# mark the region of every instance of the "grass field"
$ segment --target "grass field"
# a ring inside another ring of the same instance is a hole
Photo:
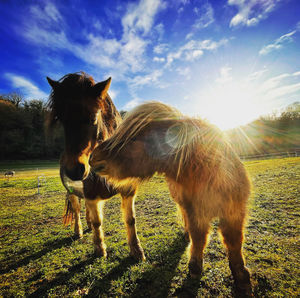
[[[8,180],[1,175],[0,184],[0,296],[7,297],[29,296],[33,297],[54,296],[72,297],[76,296],[107,297],[123,296],[138,297],[165,297],[169,296],[186,297],[230,297],[234,295],[233,283],[225,252],[218,233],[218,221],[212,224],[210,242],[205,251],[204,273],[199,280],[191,279],[188,274],[186,252],[188,245],[183,236],[175,205],[170,196],[163,177],[156,176],[140,188],[136,203],[137,223],[139,236],[146,255],[147,261],[137,263],[129,257],[129,251],[126,241],[126,235],[120,212],[120,198],[116,197],[108,201],[105,206],[104,228],[108,254],[107,260],[94,258],[91,234],[86,232],[82,239],[75,240],[71,228],[62,226],[65,192],[59,181],[57,164],[52,163],[31,165],[0,164],[0,171],[11,168],[15,169],[17,176]],[[300,189],[300,158],[279,159],[245,162],[253,183],[253,191],[249,204],[250,213],[247,225],[244,252],[250,271],[255,297],[299,297],[300,293],[299,261],[300,257],[299,243]],[[47,177],[42,181],[39,196],[37,192],[37,176]]]

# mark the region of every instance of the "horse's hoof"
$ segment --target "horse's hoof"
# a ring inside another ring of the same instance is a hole
[[[92,230],[92,226],[91,222],[87,222],[87,228],[88,226],[87,230],[90,231]]]
[[[253,297],[252,290],[252,288],[250,278],[250,274],[247,268],[243,266],[244,267],[237,269],[239,270],[235,270],[230,266],[232,270],[233,275],[236,289],[236,293],[238,297]]]
[[[141,246],[137,245],[138,246],[130,247],[130,256],[131,256],[137,260],[145,261],[144,260],[146,259],[144,253],[143,248]]]
[[[192,258],[189,262],[189,266],[188,264],[189,269],[189,273],[192,278],[199,278],[201,276],[203,267],[202,260],[200,261]]]
[[[189,234],[186,230],[184,233],[184,238],[186,242],[189,242],[190,241]]]
[[[77,231],[79,232],[75,232],[74,235],[75,239],[81,239],[83,236],[83,231]]]
[[[96,247],[94,250],[94,253],[96,257],[107,258],[107,253],[105,249],[103,248]]]
[[[253,297],[252,288],[251,284],[245,284],[243,285],[236,285],[236,297],[248,297],[246,298],[250,297]]]

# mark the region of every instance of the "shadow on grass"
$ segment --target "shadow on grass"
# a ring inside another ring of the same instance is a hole
[[[40,282],[35,285],[37,288],[34,292],[27,296],[30,297],[43,297],[47,296],[47,291],[57,286],[65,284],[73,277],[75,273],[80,273],[84,271],[86,266],[91,265],[94,261],[94,257],[92,257],[75,265],[70,268],[69,268],[68,272],[58,273],[55,278],[49,281],[48,280],[44,280]]]
[[[136,280],[137,286],[131,294],[130,292],[130,297],[167,297],[169,292],[172,280],[176,273],[176,269],[186,248],[188,243],[185,239],[183,234],[179,234],[170,245],[164,250],[159,254],[158,258],[161,261],[157,264],[151,266],[153,268],[143,273],[141,278]]]
[[[75,240],[75,238],[73,237],[67,237],[57,240],[57,239],[46,242],[43,246],[46,246],[43,249],[22,259],[18,260],[16,260],[16,256],[15,255],[5,260],[5,263],[3,262],[0,263],[1,268],[0,270],[0,274],[4,274],[10,272],[11,270],[15,270],[30,263],[32,261],[36,260],[40,258],[46,254],[57,249],[59,249],[64,246],[68,246],[72,244]],[[22,250],[18,252],[18,255],[24,253],[28,250],[26,249],[22,249]],[[89,230],[85,230],[84,233],[85,234],[89,232]]]
[[[181,287],[176,290],[174,294],[175,297],[185,298],[186,297],[188,298],[193,297],[197,297],[198,289],[203,286],[203,282],[200,281],[200,277],[198,278],[192,278],[188,275],[184,281]]]
[[[68,272],[58,273],[55,278],[50,281],[44,280],[41,282],[36,284],[37,289],[27,297],[42,297],[47,296],[47,292],[52,289],[59,286],[67,284],[69,285],[69,289],[73,287],[75,289],[78,284],[72,284],[68,281],[76,274],[79,274],[84,272],[87,266],[93,264],[96,257],[92,256],[86,260],[79,263],[69,268]],[[110,281],[118,278],[123,275],[129,266],[137,262],[132,257],[127,257],[122,259],[119,264],[110,271],[104,278],[100,280],[101,282],[98,287],[92,290],[92,297],[97,296],[97,293],[106,293],[109,289],[111,285]],[[87,283],[86,278],[81,278],[80,283],[80,288]]]
[[[156,263],[155,267],[152,269],[143,273],[141,278],[136,281],[137,286],[132,293],[126,293],[133,297],[146,297],[161,296],[167,296],[172,278],[174,277],[176,269],[188,243],[185,241],[184,236],[180,234],[170,245],[168,248],[159,253],[155,258],[160,260],[159,264]],[[78,285],[70,283],[70,279],[76,274],[81,274],[85,272],[87,266],[91,265],[95,261],[95,257],[91,257],[69,268],[67,272],[58,273],[55,278],[49,281],[45,280],[39,282],[35,284],[36,290],[27,297],[41,297],[46,295],[52,289],[67,284],[72,288]],[[131,257],[126,257],[120,261],[118,265],[111,269],[104,277],[93,282],[93,286],[89,289],[88,294],[89,297],[100,297],[104,295],[107,296],[111,287],[111,282],[120,278],[128,271],[131,266],[137,263],[137,261]],[[85,277],[80,278],[80,286],[81,288],[88,283]],[[155,294],[155,284],[159,284],[159,293]],[[33,278],[34,281],[41,277],[37,276],[37,278]],[[38,254],[42,254],[41,250]]]

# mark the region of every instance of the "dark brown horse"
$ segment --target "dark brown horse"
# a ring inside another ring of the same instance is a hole
[[[51,127],[58,121],[63,125],[65,138],[65,148],[60,160],[60,169],[61,179],[63,184],[67,190],[67,198],[71,203],[72,206],[68,205],[67,212],[72,211],[75,215],[75,234],[80,237],[82,236],[82,230],[80,218],[80,202],[79,198],[85,197],[88,226],[92,227],[95,252],[98,256],[106,256],[106,251],[103,239],[102,220],[102,211],[104,200],[109,198],[118,193],[122,195],[122,208],[124,212],[124,219],[127,230],[128,239],[131,255],[140,259],[144,259],[144,254],[139,242],[136,232],[134,208],[134,201],[136,190],[134,185],[119,186],[117,187],[106,181],[106,179],[95,174],[90,170],[89,161],[90,155],[94,148],[104,140],[111,136],[121,121],[120,116],[107,92],[110,85],[111,79],[97,83],[94,82],[93,78],[82,72],[66,75],[58,81],[47,78],[48,81],[52,88],[48,105],[50,112],[48,126]]]
[[[203,253],[207,240],[210,223],[215,216],[221,220],[219,225],[228,253],[230,267],[238,289],[245,295],[251,295],[250,275],[245,266],[242,254],[243,229],[246,213],[246,206],[250,191],[250,183],[243,165],[221,132],[216,128],[202,120],[185,117],[176,110],[157,101],[141,105],[127,115],[112,137],[102,143],[94,150],[90,163],[94,171],[108,178],[111,183],[122,186],[134,184],[138,186],[142,181],[151,177],[155,172],[163,173],[166,177],[172,197],[178,205],[183,217],[186,230],[190,238],[190,254],[189,267],[191,275],[198,275],[202,272]]]

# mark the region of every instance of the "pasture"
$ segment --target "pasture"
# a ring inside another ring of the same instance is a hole
[[[77,296],[126,297],[209,297],[213,296],[228,297],[234,296],[233,282],[225,251],[218,233],[218,221],[213,222],[209,244],[205,250],[203,277],[197,280],[188,277],[187,258],[186,252],[188,244],[183,235],[175,204],[172,200],[163,177],[157,175],[140,188],[136,202],[137,229],[147,260],[143,262],[136,262],[130,258],[123,221],[120,210],[120,200],[118,196],[109,200],[105,205],[104,224],[105,239],[107,246],[108,258],[104,260],[93,257],[93,250],[91,232],[85,232],[82,239],[74,240],[72,228],[62,226],[62,216],[64,208],[65,191],[60,183],[58,172],[58,164],[54,163],[38,164],[0,164],[0,296],[6,297],[27,296],[37,297],[50,296],[59,296],[72,297]],[[300,158],[275,159],[244,162],[253,183],[253,189],[249,205],[249,212],[244,249],[247,265],[251,272],[251,279],[255,297],[295,297],[300,295],[299,237],[300,195]],[[17,176],[7,179],[2,173],[6,169],[14,169]],[[42,175],[46,177],[37,195],[37,177]],[[83,218],[84,229],[86,224]],[[82,217],[84,212],[82,205]]]

